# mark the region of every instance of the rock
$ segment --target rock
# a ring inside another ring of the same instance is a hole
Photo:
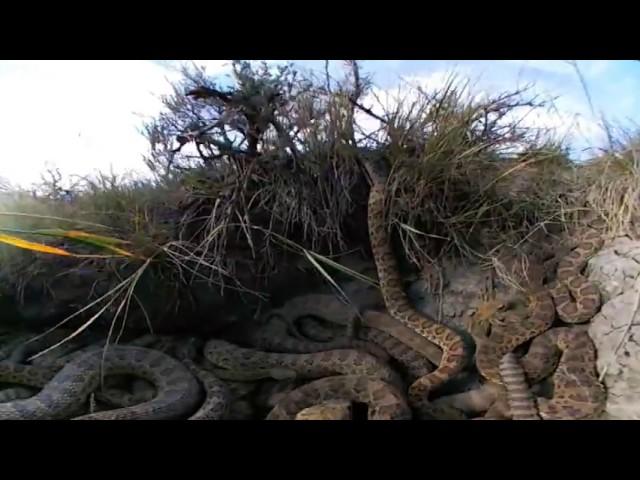
[[[605,248],[589,262],[588,268],[589,278],[599,285],[604,303],[599,313],[592,319],[589,330],[598,352],[598,370],[607,389],[607,404],[604,419],[640,419],[640,316],[637,312],[640,299],[640,242],[624,238],[618,238]]]
[[[640,271],[640,242],[631,240],[622,236],[603,249],[589,263],[587,270],[590,279],[599,285],[604,303],[621,294],[633,288]]]

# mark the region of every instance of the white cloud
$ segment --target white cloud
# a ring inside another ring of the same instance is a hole
[[[575,76],[576,72],[574,64],[568,60],[506,60],[506,62],[521,65],[521,66],[549,73]],[[576,63],[582,74],[589,77],[603,74],[613,65],[613,61],[607,60],[590,60],[588,61],[577,61]]]
[[[520,66],[543,71],[545,72],[559,74],[567,74],[572,73],[575,71],[573,66],[565,60],[505,60],[509,63],[520,65]]]
[[[0,129],[4,139],[0,162],[0,176],[15,184],[27,185],[38,180],[41,172],[48,166],[56,166],[66,175],[91,173],[97,170],[122,172],[131,170],[145,172],[142,156],[148,149],[148,144],[139,131],[143,121],[157,114],[162,108],[159,96],[171,92],[170,82],[180,78],[178,72],[151,61],[0,61]],[[223,69],[222,62],[206,61],[209,75]]]

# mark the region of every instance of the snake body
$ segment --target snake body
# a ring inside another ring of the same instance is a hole
[[[553,373],[554,394],[551,400],[544,398],[538,398],[538,413],[544,419],[576,419],[593,418],[603,409],[606,399],[604,390],[597,377],[595,347],[584,327],[562,327],[550,329],[556,315],[566,323],[583,323],[597,313],[600,303],[598,288],[580,274],[587,261],[602,245],[603,239],[594,229],[589,229],[576,248],[561,260],[557,269],[557,279],[550,286],[541,288],[536,294],[538,300],[532,303],[531,314],[527,319],[517,318],[493,325],[490,337],[476,325],[471,332],[477,343],[476,363],[483,376],[493,383],[505,383],[499,375],[500,361],[527,340],[533,339],[528,351],[519,362],[530,385],[539,382]],[[487,413],[488,417],[499,418],[509,401],[503,395]],[[520,415],[512,407],[511,416]]]
[[[300,338],[308,338],[316,342],[327,342],[335,339],[337,335],[344,335],[346,327],[350,325],[350,320],[357,312],[352,305],[346,304],[333,295],[323,294],[309,294],[293,298],[275,312],[286,320],[295,335]],[[441,362],[442,352],[434,343],[401,323],[396,319],[384,313],[366,309],[361,316],[361,325],[356,330],[356,335],[366,341],[367,345],[380,342],[368,342],[367,334],[361,335],[357,333],[370,329],[374,329],[394,338],[399,342],[406,345],[432,363],[437,364]],[[318,317],[327,322],[329,326],[325,327],[317,322]],[[382,358],[376,351],[365,348],[369,352]]]
[[[104,375],[132,374],[141,375],[156,385],[158,392],[155,398],[148,402],[129,407],[76,417],[80,419],[167,419],[177,418],[193,412],[199,400],[200,388],[196,380],[186,367],[176,360],[162,353],[152,350],[136,347],[113,346],[109,348],[104,359],[103,369]],[[0,404],[0,419],[66,419],[79,409],[91,393],[98,388],[100,381],[103,351],[94,351],[85,354],[69,363],[52,378],[39,393],[28,399]]]
[[[282,367],[294,371],[300,378],[317,378],[340,374],[362,375],[374,377],[396,384],[400,383],[398,376],[391,368],[371,355],[361,351],[344,349],[305,354],[290,354],[266,352],[240,347],[223,340],[212,339],[205,344],[204,355],[211,363],[224,368],[235,370]]]
[[[191,338],[175,345],[175,354],[182,362],[200,382],[205,392],[205,400],[195,413],[189,417],[189,420],[217,420],[226,418],[229,412],[232,395],[230,390],[226,384],[217,376],[211,372],[197,365],[194,361],[196,354],[196,340]]]
[[[320,342],[292,337],[288,332],[288,322],[272,314],[265,323],[258,328],[251,329],[249,336],[249,342],[257,348],[274,352],[301,353],[312,353],[340,349],[359,349],[368,352],[384,361],[389,359],[385,352],[374,344],[356,338],[344,337],[334,338],[326,342]]]
[[[320,323],[317,319],[309,317],[299,318],[296,323],[297,333],[300,336],[318,342],[327,342],[336,338],[338,335],[343,334],[343,329],[340,325],[334,324],[324,320],[324,323]]]
[[[572,324],[587,322],[596,314],[600,306],[601,300],[598,288],[581,273],[588,261],[602,246],[604,241],[602,236],[596,229],[588,228],[581,237],[577,246],[558,263],[556,280],[550,287],[550,293],[553,298],[559,318],[566,323]]]
[[[329,401],[341,400],[350,402],[354,401],[368,404],[368,418],[372,420],[406,420],[411,418],[411,411],[401,391],[392,385],[379,379],[360,375],[341,375],[316,380],[294,390],[282,398],[267,416],[267,420],[290,420],[295,418],[297,414],[307,408]]]
[[[390,315],[411,329],[434,343],[442,349],[442,357],[439,365],[434,371],[417,379],[409,388],[409,396],[414,404],[428,400],[429,393],[463,370],[467,362],[467,353],[462,337],[455,331],[435,321],[413,307],[404,291],[397,262],[394,256],[390,237],[385,223],[385,208],[386,184],[389,174],[389,168],[384,158],[364,158],[363,164],[371,182],[368,204],[368,221],[371,246],[377,268],[380,285],[385,305]]]
[[[412,382],[428,374],[433,371],[433,365],[423,356],[406,344],[398,340],[394,337],[382,331],[372,328],[364,327],[358,330],[358,335],[369,342],[376,344],[383,348],[391,358],[395,360],[402,368],[405,372],[408,379]]]
[[[386,356],[398,363],[412,382],[434,370],[430,361],[409,345],[386,332],[377,328],[362,326],[357,331],[357,337],[363,340],[369,345],[376,345],[386,351]],[[332,341],[339,332],[321,324],[314,318],[301,318],[296,324],[300,329],[301,337],[311,336],[316,344],[325,345],[325,350],[335,345]],[[406,331],[406,326],[393,326],[396,332],[401,328]],[[334,325],[330,321],[327,325]],[[327,312],[327,318],[331,312]],[[380,355],[375,355],[380,359]]]
[[[18,363],[40,345],[35,341],[16,349],[16,341],[0,347],[0,369],[0,381],[41,389],[38,394],[24,388],[5,390],[0,398],[0,419],[158,419],[185,418],[196,419],[244,418],[254,414],[245,394],[257,386],[237,379],[293,378],[275,401],[267,419],[350,419],[352,402],[368,403],[370,419],[409,419],[412,414],[409,405],[418,409],[429,404],[428,394],[460,371],[466,362],[466,351],[459,335],[413,308],[404,292],[383,219],[386,174],[368,167],[373,183],[369,199],[369,231],[384,300],[394,325],[395,335],[367,324],[357,332],[358,338],[336,337],[343,329],[316,328],[318,323],[308,322],[306,330],[314,339],[287,337],[287,322],[274,322],[274,326],[253,332],[254,346],[275,352],[237,346],[223,340],[209,340],[204,347],[205,359],[216,368],[210,371],[205,362],[196,363],[193,353],[175,355],[180,362],[155,349],[158,338],[148,340],[155,350],[129,346],[110,346],[105,356],[100,346],[69,343],[25,366]],[[589,282],[580,276],[586,254],[591,254],[600,243],[593,237],[589,246],[584,241],[580,250],[560,263],[557,283],[533,293],[529,318],[493,325],[491,335],[478,343],[478,369],[486,378],[504,386],[503,392],[484,418],[534,419],[536,402],[529,394],[527,382],[536,382],[553,374],[554,394],[552,399],[538,398],[539,414],[542,419],[593,418],[604,405],[605,395],[595,370],[595,348],[585,331],[568,328],[549,329],[556,310],[563,321],[584,322],[600,304]],[[122,395],[112,388],[99,389],[102,374],[107,376],[105,385],[117,375],[143,376],[154,388],[143,388],[143,394]],[[98,399],[121,408],[78,416],[93,392]],[[390,357],[403,366],[411,385],[407,404],[399,375],[384,362]],[[334,316],[341,326],[349,325],[355,311],[342,304]],[[436,371],[422,354],[433,355],[426,342],[433,342],[441,348]],[[515,348],[533,338],[529,351],[520,360],[513,352]],[[296,313],[287,312],[288,318],[310,313],[304,299]],[[173,348],[174,340],[166,337],[163,351]],[[423,342],[406,342],[407,332]],[[317,304],[323,318],[327,316],[325,305]],[[299,387],[303,379],[313,380]],[[203,404],[201,390],[207,393]]]
[[[491,382],[502,384],[502,379],[500,375],[500,362],[503,357],[514,350],[519,346],[550,328],[555,318],[555,308],[552,299],[547,290],[542,289],[530,296],[529,313],[525,318],[519,317],[509,317],[502,323],[492,325],[490,336],[487,332],[487,329],[480,325],[475,325],[470,332],[476,341],[476,365],[481,374]]]
[[[331,400],[305,408],[296,414],[295,420],[350,420],[352,415],[351,406],[351,402],[344,400]]]
[[[596,349],[586,330],[566,327],[559,327],[545,332],[544,336],[554,348],[561,352],[560,360],[557,368],[553,375],[554,394],[551,400],[543,398],[538,399],[540,416],[545,420],[564,419],[593,419],[603,411],[606,401],[606,392],[599,380],[596,368]]]

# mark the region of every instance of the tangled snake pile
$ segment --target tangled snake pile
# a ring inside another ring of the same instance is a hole
[[[384,219],[385,188],[388,172],[383,161],[366,160],[364,165],[371,181],[368,212],[369,232],[383,299],[389,315],[368,313],[356,336],[344,335],[357,311],[327,295],[310,295],[296,298],[266,316],[248,330],[244,347],[218,338],[204,342],[149,336],[103,349],[105,343],[69,345],[65,349],[25,364],[24,336],[0,346],[0,382],[21,385],[0,392],[0,419],[193,419],[251,418],[312,420],[317,419],[344,420],[352,417],[352,401],[367,404],[369,419],[452,418],[466,418],[459,412],[438,408],[439,399],[432,401],[432,394],[464,371],[470,359],[462,335],[415,309],[404,291]],[[565,323],[585,323],[599,310],[599,291],[579,274],[588,259],[601,245],[600,237],[594,230],[558,265],[556,282],[530,290],[529,316],[490,318],[490,324],[471,321],[468,327],[476,343],[475,365],[495,397],[483,418],[544,419],[575,419],[595,417],[605,404],[605,394],[595,372],[595,347],[582,326],[551,328],[556,315]],[[134,375],[147,381],[140,393],[126,393],[107,380],[119,375]],[[554,391],[551,399],[533,397],[529,387],[552,375]],[[515,352],[530,340],[531,345],[524,356]],[[314,315],[325,320],[303,319],[303,315]],[[95,401],[102,403],[102,410],[95,412]]]
[[[553,399],[537,398],[538,414],[544,419],[576,418],[580,419],[595,418],[604,406],[606,395],[596,373],[596,350],[584,326],[551,328],[557,314],[564,323],[577,324],[586,322],[596,314],[600,306],[599,291],[581,273],[587,261],[602,245],[601,235],[594,229],[588,229],[574,250],[559,262],[556,280],[548,286],[537,286],[530,294],[529,315],[524,318],[517,316],[506,316],[500,320],[492,318],[490,335],[486,334],[488,325],[469,323],[469,329],[476,342],[476,364],[482,376],[489,381],[515,390],[522,389],[522,385],[506,385],[505,378],[514,378],[509,372],[513,373],[515,357],[505,361],[505,357],[530,340],[529,351],[518,361],[529,384],[538,383],[553,373]],[[490,418],[510,417],[504,411],[505,399],[503,395],[497,403],[497,407],[488,414]],[[510,409],[527,416],[527,412],[514,405]],[[507,374],[501,374],[501,361]]]

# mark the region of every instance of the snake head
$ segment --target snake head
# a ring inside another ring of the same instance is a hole
[[[504,310],[506,305],[505,303],[497,299],[492,299],[484,302],[476,309],[475,316],[477,318],[481,321],[490,321],[493,316],[499,311]]]
[[[390,168],[386,159],[380,155],[365,154],[359,158],[359,163],[361,164],[370,184],[381,183],[385,183],[390,173]]]
[[[504,302],[494,299],[482,303],[477,308],[475,312],[465,317],[464,321],[464,325],[468,332],[477,342],[480,340],[487,339],[489,336],[492,324],[495,320],[495,314],[499,311],[503,310],[505,306]]]

